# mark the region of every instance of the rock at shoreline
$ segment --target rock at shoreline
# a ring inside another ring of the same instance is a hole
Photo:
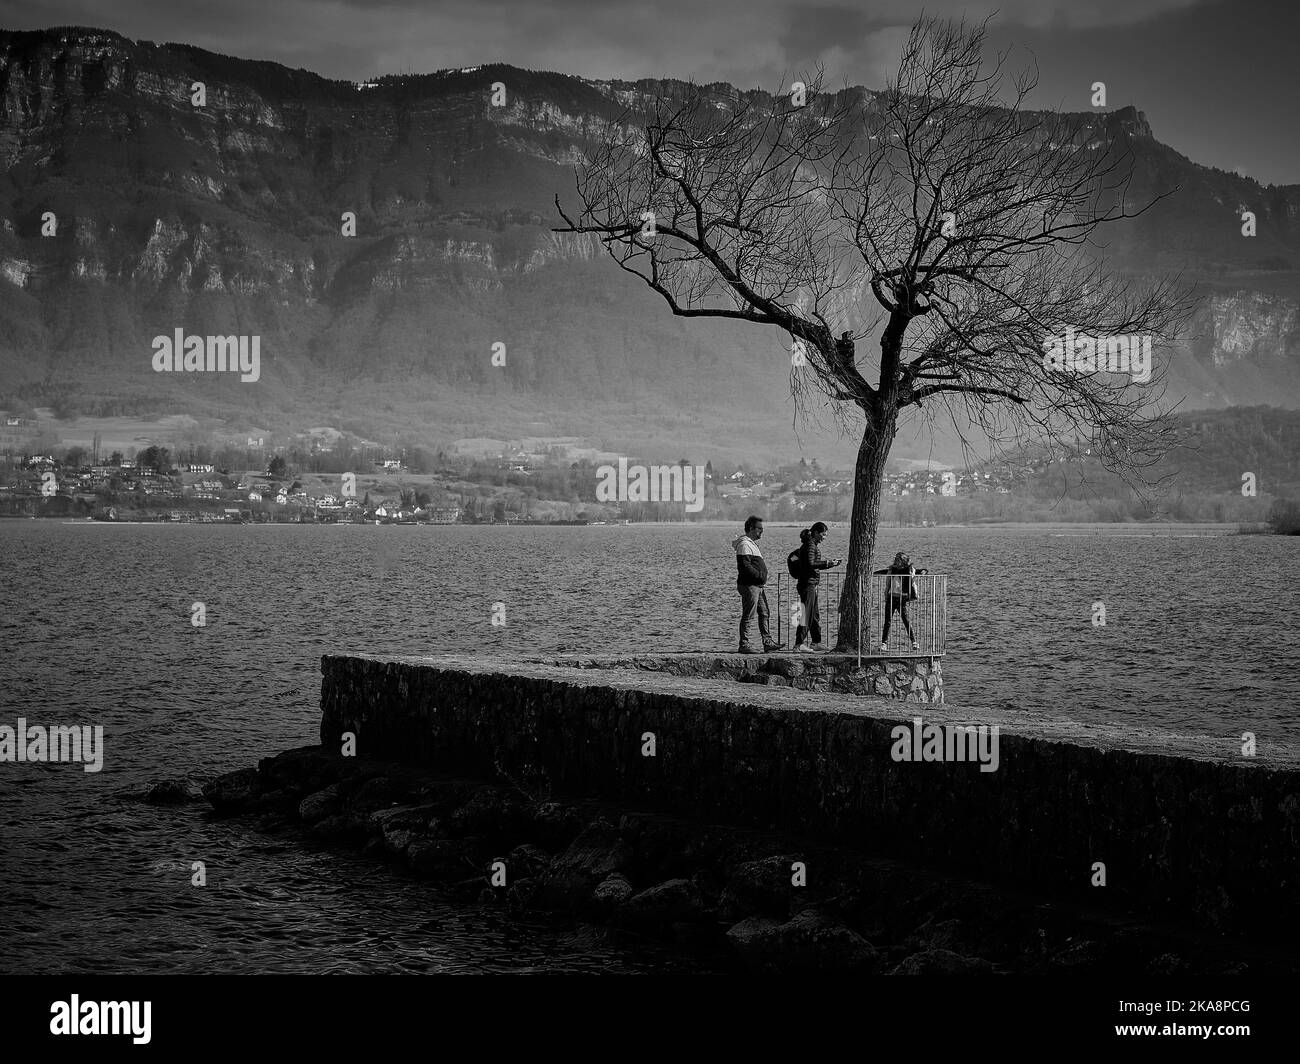
[[[805,910],[784,924],[767,917],[751,917],[733,926],[727,933],[728,939],[747,962],[755,966],[780,970],[873,972],[879,967],[880,954],[871,943],[847,927],[828,918],[815,910]]]
[[[968,975],[991,974],[994,969],[990,962],[977,958],[966,957],[945,949],[931,949],[910,956],[900,963],[891,974],[898,975]]]
[[[795,859],[789,856],[779,855],[741,863],[733,868],[727,882],[725,904],[729,912],[756,912],[787,918],[790,911],[792,863]]]
[[[340,780],[347,774],[348,767],[342,758],[327,756],[318,746],[287,751],[275,756],[261,759],[257,767],[259,777],[264,780],[268,790],[277,787],[307,793],[312,793]]]
[[[205,797],[204,786],[188,778],[173,778],[159,781],[151,785],[141,798],[144,803],[155,805],[166,805],[181,804],[203,800]]]
[[[370,828],[366,820],[351,813],[340,813],[328,816],[316,822],[310,829],[310,837],[327,842],[361,846],[370,838]]]
[[[595,886],[611,874],[623,870],[631,857],[629,848],[613,825],[602,818],[591,823],[550,865],[538,878],[534,901],[545,908],[566,909],[576,908],[590,901]]]
[[[546,801],[534,806],[531,811],[530,833],[539,845],[553,851],[563,849],[581,832],[586,822],[581,812],[570,805],[552,801]]]
[[[485,789],[471,796],[468,801],[453,812],[449,819],[449,829],[456,834],[481,834],[490,836],[517,832],[526,819],[522,801],[516,796],[507,791],[492,789]]]
[[[1144,926],[1117,935],[1112,921],[1064,911],[929,872],[800,839],[581,800],[530,800],[506,784],[450,777],[401,765],[361,761],[315,747],[264,759],[257,768],[226,774],[201,788],[217,815],[248,814],[260,831],[299,833],[399,865],[453,900],[499,906],[534,919],[537,910],[565,913],[643,936],[670,937],[721,959],[728,949],[748,966],[763,971],[922,974],[978,974],[998,972],[1221,972],[1241,970],[1296,973],[1295,966],[1245,963],[1204,944],[1188,955],[1185,944]],[[180,779],[155,784],[159,802],[194,792],[191,781]],[[790,883],[795,860],[815,870],[804,887]],[[491,862],[506,861],[505,888],[490,886]]]
[[[249,768],[224,775],[208,783],[202,790],[203,797],[210,803],[219,815],[232,815],[252,811],[258,804],[263,788],[259,781],[257,769]]]
[[[626,877],[619,873],[612,873],[599,884],[593,893],[593,899],[599,908],[608,911],[614,909],[634,895],[634,889]]]
[[[349,801],[349,808],[358,813],[367,813],[386,808],[392,805],[398,798],[397,792],[387,777],[376,777],[365,781],[352,795]]]
[[[678,878],[669,880],[644,890],[628,899],[620,911],[620,915],[633,922],[660,925],[697,922],[706,918],[707,914],[701,892],[695,883],[688,879]]]
[[[531,878],[545,869],[549,864],[552,858],[546,851],[537,846],[529,844],[522,844],[510,851],[505,860],[508,874],[512,879]]]
[[[302,799],[297,808],[299,818],[306,824],[314,824],[341,811],[343,804],[338,783],[328,786]]]
[[[386,836],[394,832],[405,830],[417,836],[438,837],[441,830],[441,822],[437,814],[443,808],[435,803],[415,806],[397,806],[372,811],[368,817],[368,822]]]

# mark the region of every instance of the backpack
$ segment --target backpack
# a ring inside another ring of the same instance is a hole
[[[802,578],[804,567],[804,563],[802,558],[803,546],[790,552],[787,557],[787,568],[791,577],[797,580]]]

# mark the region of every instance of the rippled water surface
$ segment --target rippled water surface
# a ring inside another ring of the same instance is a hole
[[[210,776],[317,739],[320,654],[351,649],[375,652],[732,649],[735,644],[733,529],[715,526],[535,527],[186,526],[0,521],[0,724],[103,724],[106,750],[104,771],[87,774],[75,765],[0,764],[0,971],[645,971],[688,963],[647,948],[628,953],[558,928],[513,924],[484,909],[450,907],[434,891],[358,858],[303,848],[202,816],[203,806],[152,808],[124,797],[168,776]],[[1227,736],[1254,729],[1262,738],[1300,742],[1296,538],[1203,536],[1121,527],[1102,529],[882,529],[880,557],[906,546],[916,564],[949,574],[949,639],[944,681],[950,703],[1034,710],[1092,723],[1139,723],[1184,734]],[[798,544],[795,531],[771,525],[762,543],[770,563]],[[192,861],[206,863],[208,887],[190,887]],[[506,604],[507,627],[489,624],[496,601]],[[1106,627],[1090,624],[1095,601],[1106,603]],[[195,601],[206,606],[206,628],[189,623]],[[832,530],[828,554],[842,553],[842,528]]]

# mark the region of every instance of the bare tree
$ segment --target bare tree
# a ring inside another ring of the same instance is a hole
[[[1115,147],[1093,117],[1028,112],[1022,105],[1037,81],[1032,70],[1014,76],[1004,97],[1004,54],[984,62],[984,27],[926,18],[914,27],[903,50],[897,79],[879,94],[824,94],[814,77],[804,107],[793,98],[752,95],[727,99],[693,88],[682,101],[659,100],[647,120],[615,122],[576,180],[582,210],[575,219],[556,201],[567,232],[594,233],[620,268],[640,277],[681,317],[726,317],[778,327],[792,340],[792,389],[802,409],[820,396],[843,427],[861,432],[837,649],[856,649],[858,634],[857,578],[871,570],[885,467],[901,415],[910,408],[951,419],[964,444],[972,431],[999,449],[1014,445],[1086,441],[1105,467],[1137,485],[1167,447],[1172,427],[1162,400],[1164,367],[1154,360],[1144,381],[1096,367],[1095,348],[1117,338],[1144,337],[1155,352],[1172,342],[1191,309],[1191,295],[1174,281],[1124,276],[1109,269],[1096,238],[1100,229],[1139,215],[1156,201],[1129,203],[1133,158]],[[877,336],[880,354],[868,364],[858,361],[857,341]],[[1073,358],[1091,343],[1093,362]],[[1112,346],[1114,370],[1127,346]]]

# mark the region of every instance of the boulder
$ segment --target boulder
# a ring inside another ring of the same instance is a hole
[[[936,948],[914,954],[900,963],[891,974],[898,975],[963,975],[990,974],[994,971],[992,963],[982,959],[966,957],[946,949]]]
[[[563,850],[581,833],[586,823],[581,813],[569,805],[548,801],[535,804],[527,812],[529,822],[526,834],[540,845],[552,851]]]
[[[313,838],[334,844],[360,846],[370,837],[371,828],[367,821],[350,813],[339,813],[320,819],[310,828],[309,833]]]
[[[612,909],[622,904],[634,895],[634,888],[625,876],[619,873],[612,873],[598,885],[593,893],[593,900],[600,909]]]
[[[591,823],[552,864],[552,870],[562,870],[589,879],[594,883],[621,869],[630,856],[625,842],[620,838],[616,828],[603,818]]]
[[[447,818],[449,828],[453,834],[467,835],[471,834],[498,837],[505,835],[518,835],[527,822],[526,810],[521,799],[511,792],[485,786]]]
[[[401,828],[384,831],[381,839],[375,840],[386,855],[401,857],[407,849],[417,838],[410,830]]]
[[[298,816],[304,823],[313,824],[339,813],[342,809],[343,803],[338,784],[332,784],[308,796],[298,804]]]
[[[355,813],[368,813],[391,806],[398,799],[398,794],[389,779],[381,776],[364,781],[350,797],[349,806]]]
[[[974,920],[952,918],[940,919],[933,916],[902,940],[901,946],[905,950],[920,952],[931,949],[940,949],[957,951],[953,947],[960,948],[964,931]]]
[[[769,917],[753,916],[738,922],[728,930],[726,937],[731,944],[745,959],[757,964],[762,963],[763,958],[772,951],[775,935],[781,925],[781,921]]]
[[[808,909],[784,923],[766,917],[753,917],[736,924],[727,933],[728,939],[746,961],[757,967],[783,971],[828,972],[872,972],[878,967],[881,954],[868,941],[847,927],[815,910]]]
[[[440,821],[437,815],[437,806],[426,804],[415,806],[397,806],[376,810],[370,813],[367,818],[370,824],[386,835],[396,831],[408,831],[418,837],[431,836],[436,837],[440,830]]]
[[[199,801],[204,798],[204,788],[193,780],[186,778],[173,778],[159,781],[151,785],[140,799],[147,804],[158,805],[173,805]]]
[[[551,856],[544,850],[532,844],[523,844],[512,849],[505,859],[508,872],[512,879],[536,876],[550,864]]]
[[[601,819],[591,823],[537,878],[537,886],[534,896],[535,903],[544,908],[572,910],[588,903],[595,886],[611,874],[625,869],[631,857],[630,847],[619,836],[617,830],[607,821]]]
[[[211,804],[216,812],[222,815],[234,815],[249,811],[257,805],[262,789],[255,769],[249,768],[220,776],[202,788],[203,797]]]
[[[286,751],[274,756],[261,759],[257,767],[259,774],[268,784],[302,794],[313,792],[341,779],[355,770],[355,759],[343,759],[334,751],[327,751],[317,746]]]
[[[732,868],[726,884],[728,896],[741,911],[757,912],[785,918],[789,915],[791,893],[792,857],[778,855],[742,863]]]
[[[666,881],[644,890],[628,899],[621,908],[621,914],[629,920],[638,923],[661,925],[696,922],[705,918],[706,914],[703,898],[699,889],[691,880],[679,878]]]

